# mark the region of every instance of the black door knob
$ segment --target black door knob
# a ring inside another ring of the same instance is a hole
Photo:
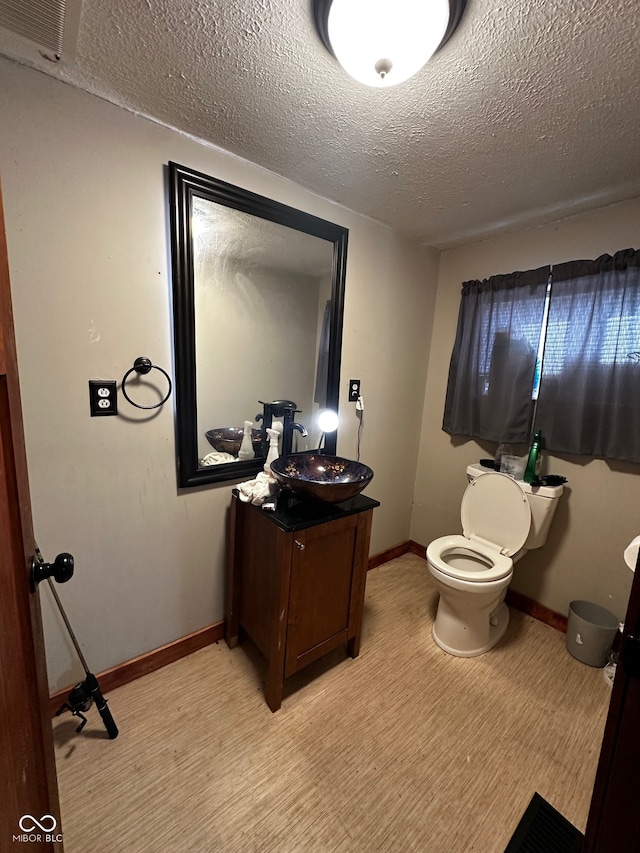
[[[53,563],[48,563],[39,561],[34,557],[31,558],[31,586],[34,591],[39,583],[44,580],[51,577],[58,583],[64,583],[72,578],[74,571],[74,559],[71,554],[64,552],[57,555]]]

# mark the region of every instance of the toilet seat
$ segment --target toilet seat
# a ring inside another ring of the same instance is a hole
[[[521,549],[527,539],[531,524],[531,511],[526,496],[515,480],[503,473],[489,472],[477,476],[468,486],[462,499],[461,510],[463,534],[442,537],[432,542],[427,549],[427,558],[435,569],[445,575],[458,580],[474,583],[488,583],[508,577],[514,568],[511,557]],[[459,556],[458,565],[453,566],[446,562],[446,557]],[[465,552],[469,559],[465,562]]]
[[[531,524],[531,511],[526,495],[514,479],[505,474],[494,472],[487,472],[474,479],[468,486],[463,497],[461,507],[461,518],[464,536],[473,541],[478,541],[496,549],[500,553],[507,556],[513,556],[522,548],[528,536]]]
[[[427,548],[427,559],[435,569],[444,575],[455,579],[478,584],[489,583],[500,580],[511,575],[513,568],[513,563],[510,557],[501,554],[493,547],[470,539],[459,534],[442,537],[433,541]],[[466,551],[469,558],[466,568],[460,565],[453,566],[446,562],[446,558],[456,551],[463,556]],[[480,556],[481,560],[473,559]]]

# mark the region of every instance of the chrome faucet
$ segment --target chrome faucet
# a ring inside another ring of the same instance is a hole
[[[270,402],[260,401],[263,408],[263,413],[258,413],[255,417],[255,422],[261,422],[263,456],[267,456],[268,445],[267,429],[272,427],[273,418],[283,417],[282,455],[290,455],[292,447],[292,434],[294,429],[300,432],[302,436],[307,436],[307,431],[302,425],[293,423],[294,414],[302,411],[297,409],[297,404],[290,400],[277,400]]]
[[[291,424],[291,431],[295,430],[300,433],[301,437],[308,437],[308,432],[306,428],[301,424],[295,422]]]
[[[301,412],[293,405],[284,407],[283,416],[283,426],[282,445],[281,452],[283,456],[290,455],[292,451],[293,437],[293,430],[297,431],[304,437],[308,436],[308,432],[303,425],[298,423],[293,420],[295,414]]]

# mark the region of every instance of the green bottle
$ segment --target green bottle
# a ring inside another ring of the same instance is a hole
[[[533,440],[530,448],[523,480],[530,484],[534,482],[538,479],[538,473],[543,439],[541,430],[537,430],[534,434]]]

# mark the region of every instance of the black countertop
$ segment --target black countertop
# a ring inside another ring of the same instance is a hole
[[[287,533],[328,522],[380,506],[380,502],[361,494],[340,503],[329,503],[310,498],[298,499],[284,489],[278,497],[276,511],[264,510],[259,506],[247,504],[250,509],[260,512]],[[237,498],[239,493],[237,489],[233,489],[233,493]]]

